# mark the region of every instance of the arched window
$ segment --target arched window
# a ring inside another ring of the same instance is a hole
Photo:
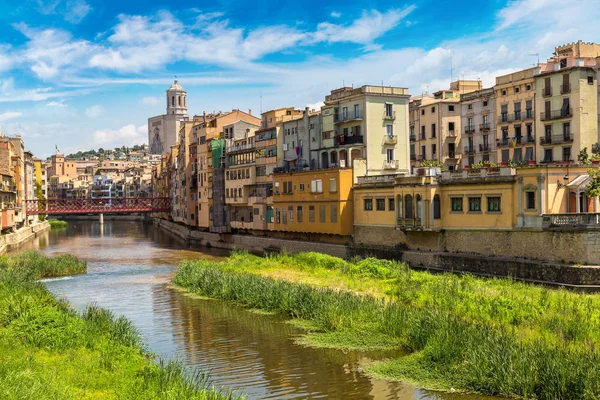
[[[183,100],[184,100],[183,103],[184,107],[186,107],[186,98],[184,95]]]
[[[441,206],[440,199],[439,195],[435,195],[434,198],[433,203],[434,201],[434,219],[440,219],[441,217]]]
[[[406,195],[405,198],[405,218],[410,219],[414,218],[413,201],[412,196],[410,195]]]
[[[181,106],[182,104],[181,100],[181,96],[178,96],[178,105]]]
[[[422,196],[418,195],[416,197],[416,211],[417,219],[421,219],[422,218],[421,211],[421,197]]]
[[[172,106],[175,106],[175,96],[172,96],[171,100],[173,100],[171,102]]]

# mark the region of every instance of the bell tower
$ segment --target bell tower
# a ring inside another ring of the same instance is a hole
[[[187,116],[187,107],[186,100],[187,92],[179,85],[177,80],[175,80],[173,85],[168,89],[166,93],[167,107],[167,115],[174,115]]]

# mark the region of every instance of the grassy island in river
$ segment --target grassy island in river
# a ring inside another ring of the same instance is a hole
[[[407,356],[375,363],[366,367],[367,373],[381,378],[407,381],[426,388],[443,390],[453,388],[493,395],[546,399],[600,399],[600,296],[576,293],[525,284],[506,279],[481,279],[469,275],[435,274],[411,270],[406,264],[369,258],[349,261],[316,253],[259,257],[238,251],[224,261],[189,261],[181,264],[173,283],[197,295],[236,301],[249,307],[285,314],[308,332],[299,342],[306,345],[347,349],[402,348]]]

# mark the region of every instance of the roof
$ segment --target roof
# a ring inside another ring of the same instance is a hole
[[[577,177],[567,184],[568,189],[584,189],[588,184],[590,180],[590,178],[588,174],[584,174]]]
[[[182,86],[178,83],[178,80],[174,80],[174,81],[173,85],[167,90],[170,91],[174,90],[177,91],[185,91]]]

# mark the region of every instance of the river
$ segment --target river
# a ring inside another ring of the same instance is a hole
[[[228,255],[228,251],[205,248],[189,248],[184,242],[149,224],[131,221],[106,221],[103,226],[91,221],[71,221],[67,230],[46,232],[19,250],[34,249],[48,255],[67,253],[88,261],[88,273],[83,275],[46,280],[46,285],[56,296],[66,298],[78,310],[90,303],[95,303],[129,319],[138,327],[150,351],[167,359],[177,358],[187,366],[209,372],[214,384],[239,391],[251,399],[290,399],[303,398],[360,399],[401,399],[472,400],[493,399],[489,397],[434,393],[417,389],[401,383],[370,379],[361,373],[359,363],[394,355],[389,353],[369,353],[307,348],[294,344],[293,337],[302,333],[277,316],[257,314],[236,305],[222,301],[191,298],[169,287],[169,283],[181,260],[205,258],[218,260]]]

